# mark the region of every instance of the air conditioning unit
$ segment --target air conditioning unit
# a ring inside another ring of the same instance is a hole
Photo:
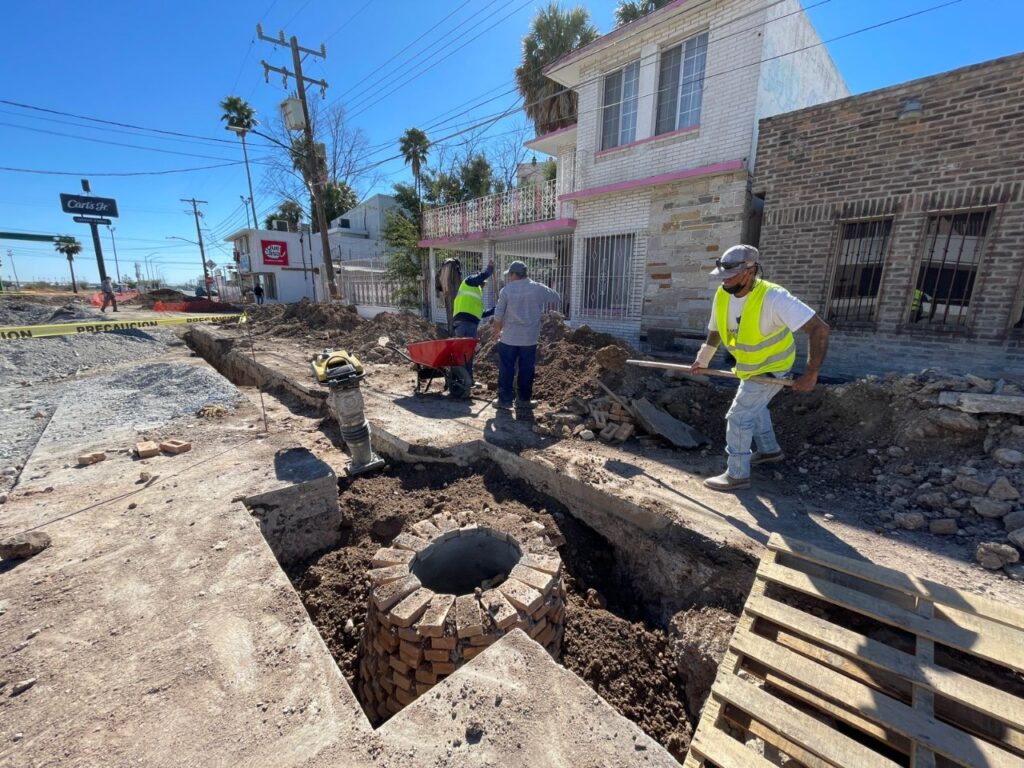
[[[346,218],[340,218],[336,220],[338,228],[347,228],[345,229],[351,228],[350,220]]]

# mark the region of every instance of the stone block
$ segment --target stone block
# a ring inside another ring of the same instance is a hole
[[[555,576],[551,574],[536,570],[518,563],[512,570],[509,575],[510,578],[518,580],[534,588],[543,594],[547,594],[555,583]]]
[[[527,553],[520,558],[519,564],[549,574],[557,574],[561,568],[562,562],[558,556],[547,556],[539,554]]]
[[[107,458],[105,452],[92,452],[90,453],[80,454],[77,458],[77,462],[79,466],[88,466],[103,461]]]
[[[435,594],[432,598],[429,605],[416,625],[416,630],[422,635],[437,638],[443,635],[446,619],[455,600],[454,595]]]
[[[372,556],[371,563],[374,568],[379,568],[400,565],[407,565],[412,561],[415,556],[415,552],[406,549],[386,548],[381,548]]]
[[[408,575],[409,571],[407,566],[403,564],[398,564],[385,567],[379,567],[370,571],[368,575],[372,584],[375,586],[384,584],[401,579]]]
[[[481,602],[496,627],[500,630],[506,630],[516,622],[518,615],[517,611],[498,589],[491,589],[481,594]]]
[[[433,595],[432,591],[421,587],[405,598],[392,608],[389,614],[390,621],[397,626],[404,628],[409,627],[419,619],[425,611]]]
[[[479,603],[474,595],[461,595],[456,598],[455,605],[455,617],[458,638],[466,638],[481,634],[483,630],[483,626]]]
[[[428,541],[420,537],[407,533],[400,533],[392,542],[392,547],[394,548],[418,552],[424,549],[429,545]]]
[[[437,513],[431,517],[431,521],[436,528],[441,532],[445,532],[456,529],[458,527],[456,523],[443,513]]]
[[[141,441],[135,444],[135,452],[140,459],[152,458],[160,454],[160,447],[155,441]]]
[[[191,450],[192,446],[190,442],[184,441],[177,439],[169,439],[161,442],[159,445],[161,451],[175,455],[187,452]]]
[[[421,587],[419,580],[415,575],[410,575],[400,580],[380,585],[374,588],[371,593],[374,604],[379,611],[387,612],[395,605],[413,592]]]
[[[442,532],[429,520],[422,520],[412,525],[411,528],[416,534],[416,535],[428,540],[432,539]]]
[[[517,579],[510,578],[498,587],[500,591],[514,607],[530,614],[543,604],[543,594]]]

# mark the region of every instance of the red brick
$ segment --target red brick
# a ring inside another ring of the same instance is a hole
[[[412,692],[401,689],[395,691],[395,698],[400,704],[405,705],[411,704],[415,698]]]
[[[482,618],[479,604],[475,595],[460,595],[455,602],[455,615],[458,638],[472,637],[483,632]]]
[[[406,597],[421,587],[419,580],[415,575],[411,574],[403,579],[378,586],[371,591],[373,602],[379,611],[388,611]]]
[[[371,559],[371,563],[374,568],[384,568],[399,565],[408,565],[416,554],[409,550],[390,548],[380,548]]]
[[[451,650],[455,648],[457,644],[457,639],[454,637],[447,636],[443,637],[432,637],[430,641],[431,648],[440,649]]]
[[[394,684],[398,689],[408,691],[412,689],[412,679],[408,676],[404,674],[396,674],[394,677]]]
[[[481,602],[497,628],[501,630],[507,629],[514,624],[518,616],[516,609],[505,598],[499,590],[491,589],[481,594]]]
[[[418,684],[421,683],[432,686],[437,682],[437,677],[431,670],[421,667],[416,670],[415,679]]]
[[[422,635],[435,637],[443,635],[446,618],[455,600],[454,595],[436,594],[431,600],[429,605],[416,625],[416,630]]]
[[[151,458],[160,454],[160,447],[155,441],[141,441],[135,444],[135,452],[140,459]]]
[[[440,676],[451,674],[455,671],[456,665],[452,662],[432,662],[431,668],[435,675]]]
[[[425,660],[433,662],[438,661],[448,661],[452,652],[446,649],[426,649],[424,652],[424,656]]]
[[[430,602],[433,595],[433,591],[421,587],[405,598],[391,609],[389,613],[389,620],[398,627],[408,628],[421,617]]]
[[[177,439],[169,439],[160,443],[159,446],[160,450],[175,455],[190,451],[192,447],[191,443]]]
[[[518,609],[531,613],[543,604],[543,597],[540,592],[514,578],[510,578],[497,587],[511,604]]]

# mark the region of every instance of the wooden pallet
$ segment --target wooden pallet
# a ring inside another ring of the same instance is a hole
[[[833,768],[976,766],[982,768],[1024,765],[1024,609],[974,595],[773,534],[727,654],[722,661],[684,767],[752,768],[782,765]]]

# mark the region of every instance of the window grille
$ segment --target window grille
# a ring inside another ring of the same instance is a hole
[[[623,68],[605,76],[604,81],[602,140],[601,149],[607,149],[630,143],[635,139],[638,97],[639,61],[630,64]]]
[[[961,326],[966,324],[978,267],[992,211],[987,210],[939,214],[929,217],[924,243],[924,253],[911,301],[910,322],[921,324]]]
[[[657,113],[655,134],[659,135],[699,124],[701,115],[704,76],[707,55],[708,33],[704,32],[662,53],[661,57],[657,98]]]
[[[842,223],[835,270],[829,298],[827,316],[829,321],[869,321],[874,319],[878,305],[878,296],[885,258],[889,250],[893,219]]]
[[[583,268],[582,313],[592,317],[626,317],[629,313],[629,304],[632,291],[634,234],[587,238],[585,242],[585,252]]]

